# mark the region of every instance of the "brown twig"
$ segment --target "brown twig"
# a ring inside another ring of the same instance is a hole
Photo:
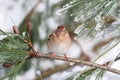
[[[54,58],[51,58],[54,59],[61,60],[71,62],[82,64],[84,65],[93,67],[103,69],[107,71],[109,71],[120,75],[120,70],[115,69],[110,67],[99,64],[91,62],[86,61],[82,61],[78,59],[69,57],[68,57],[67,61],[64,57],[65,56],[62,56],[54,55]],[[40,53],[38,55],[37,53],[37,58],[43,58],[52,59],[50,58],[52,57],[48,54],[44,54]]]

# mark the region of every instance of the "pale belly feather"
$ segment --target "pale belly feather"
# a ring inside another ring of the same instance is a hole
[[[70,44],[58,44],[60,43],[51,45],[50,52],[56,53],[59,54],[66,54],[64,53],[68,52],[68,48],[70,47]]]

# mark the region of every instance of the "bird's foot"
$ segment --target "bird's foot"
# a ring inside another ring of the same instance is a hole
[[[66,61],[68,60],[68,56],[65,54],[64,53],[64,57]]]
[[[49,53],[52,60],[55,56],[54,53]]]

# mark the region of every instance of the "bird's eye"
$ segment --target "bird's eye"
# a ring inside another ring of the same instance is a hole
[[[50,40],[50,38],[47,39]]]
[[[53,35],[49,35],[48,40],[50,40],[52,36]]]
[[[56,29],[55,33],[57,36],[58,31]]]
[[[55,35],[59,36],[59,33],[57,29],[55,32]]]

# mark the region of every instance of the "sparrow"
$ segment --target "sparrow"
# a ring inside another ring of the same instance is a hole
[[[61,55],[65,54],[64,55],[66,59],[67,57],[68,56],[64,53],[67,53],[69,48],[70,48],[71,44],[71,40],[70,36],[68,32],[64,26],[60,25],[61,26],[58,26],[56,30],[51,34],[49,35],[47,45],[48,49],[50,53],[51,55],[52,53],[51,57],[53,54],[53,53]]]

